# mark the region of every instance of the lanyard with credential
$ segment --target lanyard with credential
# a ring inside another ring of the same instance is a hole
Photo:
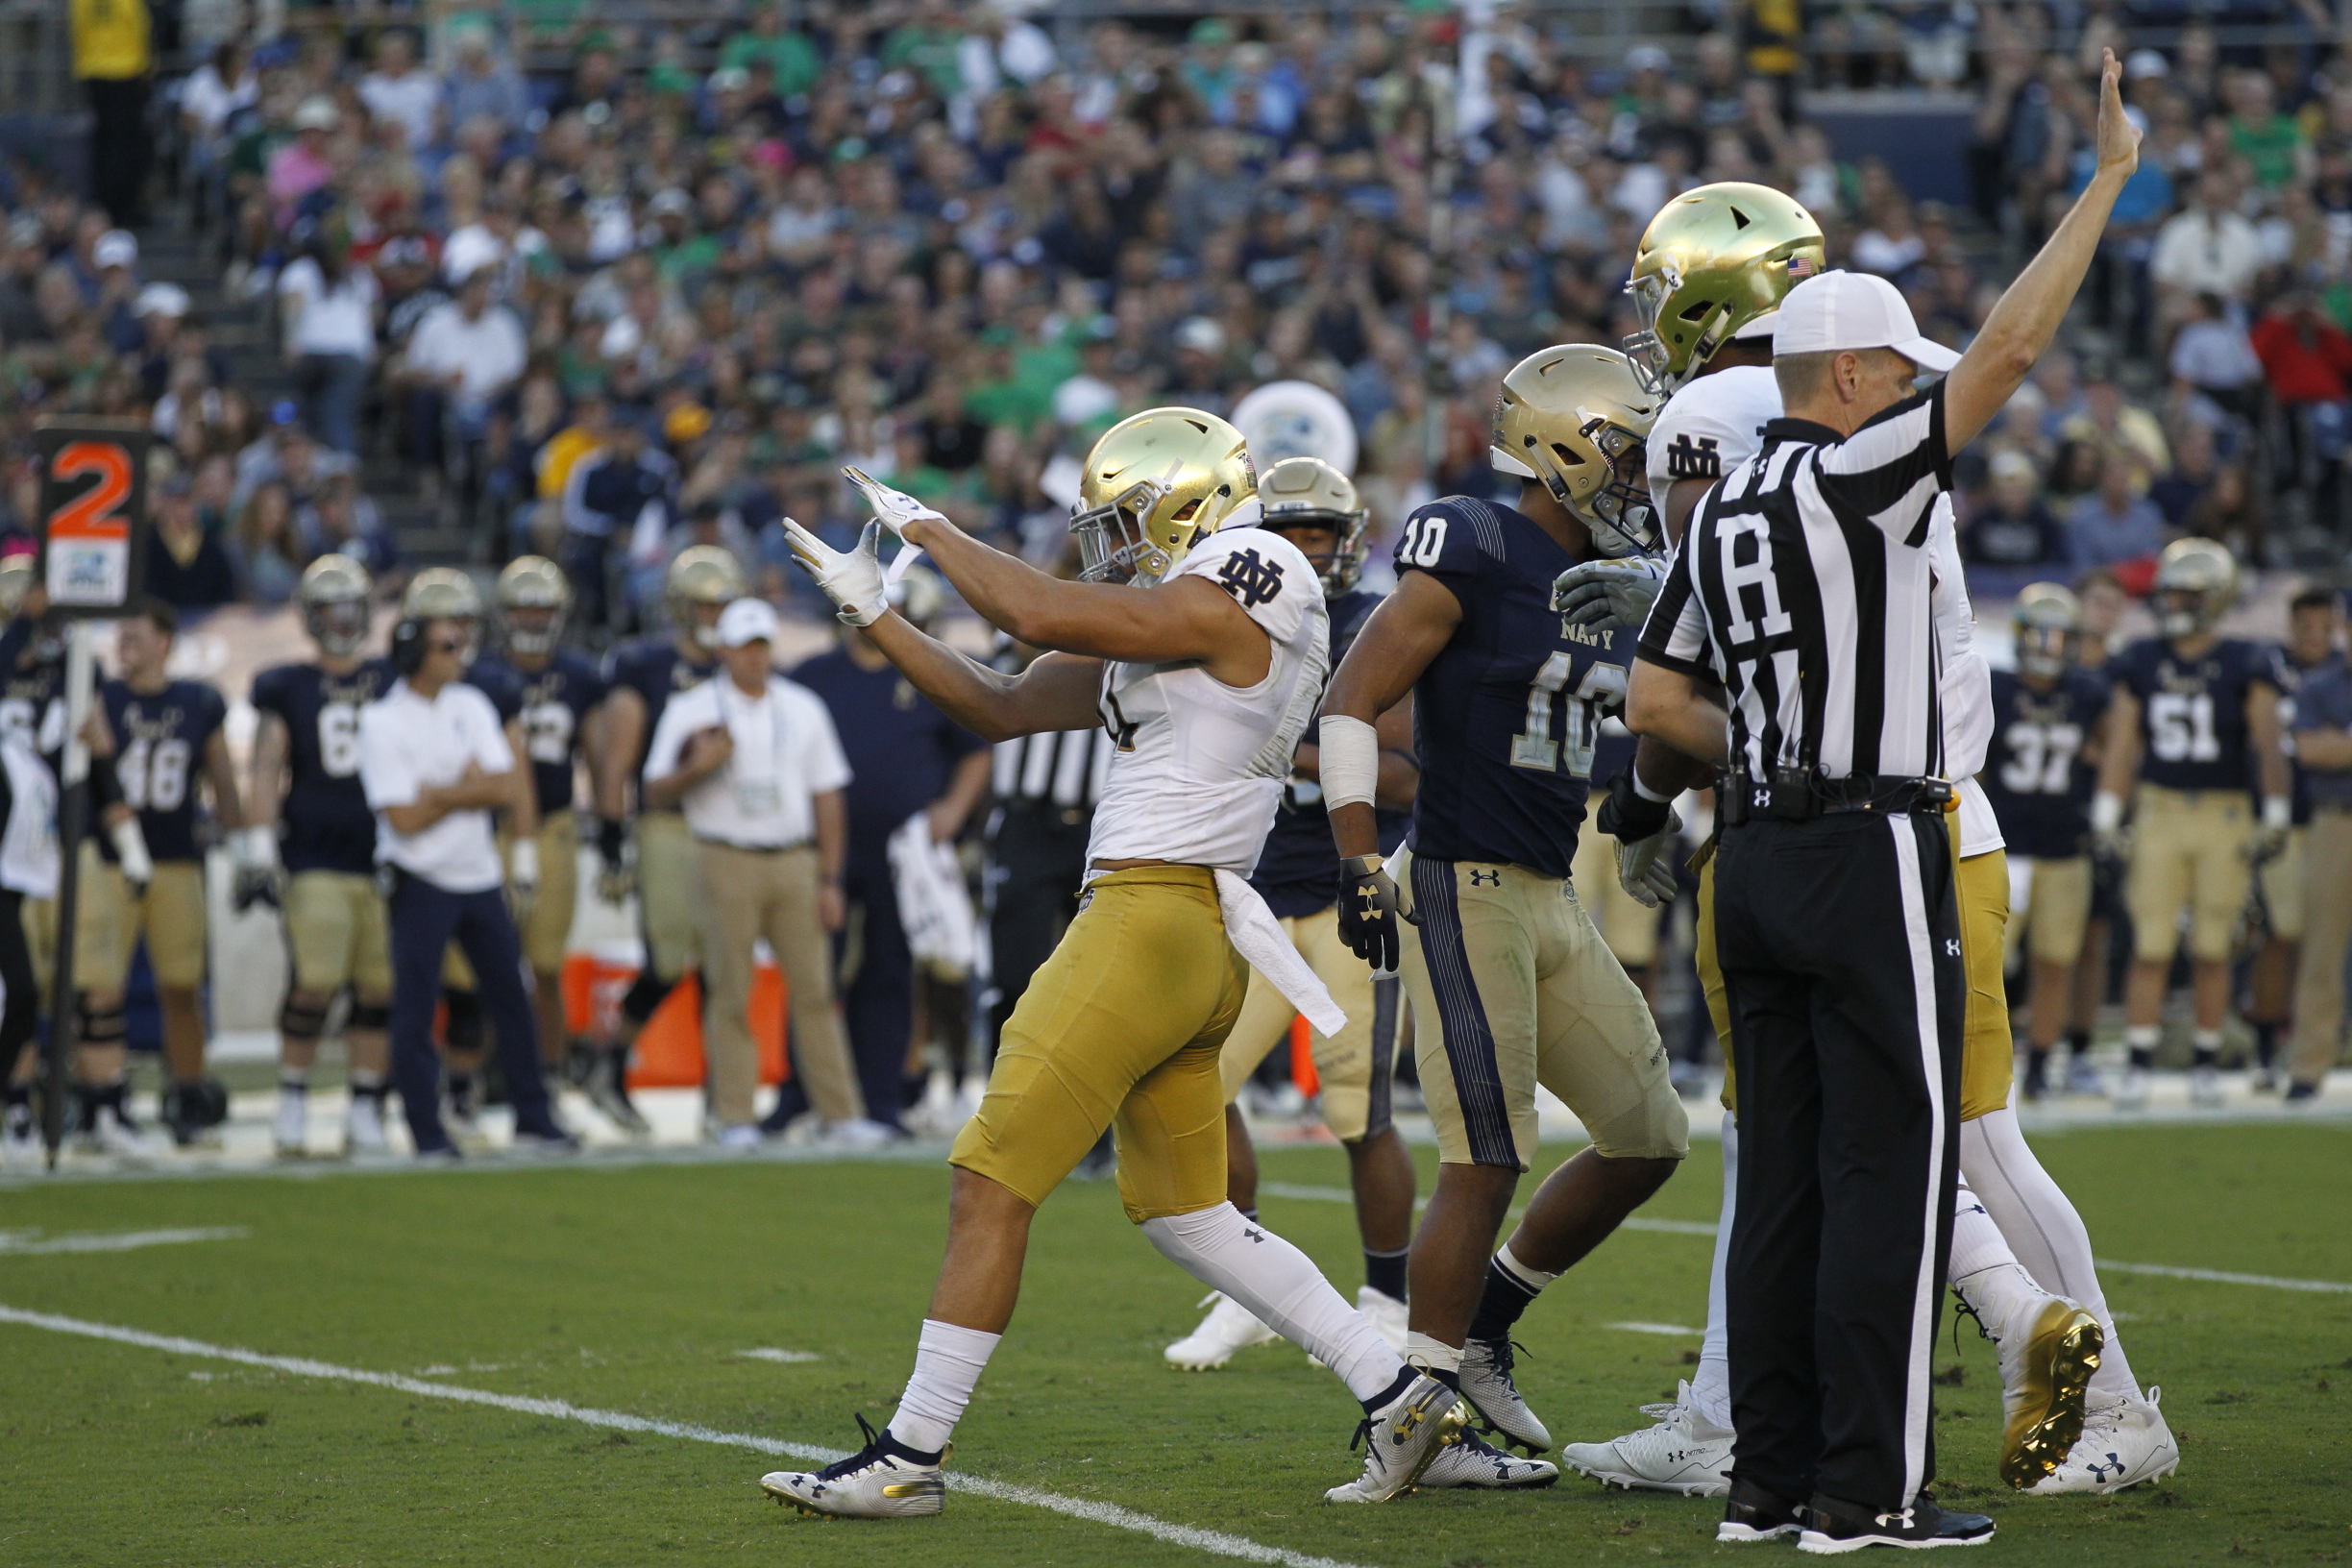
[[[741,751],[728,769],[738,806],[747,817],[764,818],[779,815],[782,808],[781,781],[784,772],[782,717],[770,691],[764,691],[757,702],[766,706],[770,731],[771,772],[766,778],[749,776],[741,765]],[[722,723],[733,736],[734,730],[728,712],[730,678],[723,675],[714,681]],[[747,701],[744,705],[747,720],[756,704]]]

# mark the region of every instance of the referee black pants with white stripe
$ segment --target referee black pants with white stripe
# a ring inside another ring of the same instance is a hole
[[[1900,1512],[1934,1476],[1930,1361],[1950,1240],[1965,984],[1949,840],[1940,816],[1847,813],[1800,823],[1760,820],[1724,832],[1716,856],[1714,914],[1718,957],[1727,984],[1739,1092],[1740,1163],[1726,1277],[1736,1479],[1788,1503],[1834,1502],[1846,1515]]]

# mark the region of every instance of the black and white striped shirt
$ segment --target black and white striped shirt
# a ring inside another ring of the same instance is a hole
[[[1098,801],[1114,747],[1106,731],[1099,726],[1085,730],[1036,733],[1000,742],[993,747],[992,788],[998,801],[1043,800],[1066,811],[1090,812]]]
[[[1883,411],[1848,438],[1815,422],[1781,417],[1767,424],[1756,456],[1728,474],[1695,513],[1639,641],[1638,658],[1722,683],[1729,698],[1733,757],[1753,778],[1769,777],[1773,767],[1817,767],[1823,775],[1930,776],[1943,772],[1929,531],[1936,499],[1950,487],[1942,382]]]

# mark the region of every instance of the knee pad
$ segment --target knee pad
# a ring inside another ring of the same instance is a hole
[[[660,979],[649,968],[641,971],[622,999],[620,1009],[622,1016],[634,1024],[641,1025],[648,1021],[674,987],[675,982]]]
[[[443,993],[446,1011],[445,1042],[451,1050],[477,1051],[481,1048],[483,1033],[482,1015],[478,992],[447,988]]]
[[[290,995],[282,1007],[279,1023],[282,1033],[292,1039],[316,1041],[324,1031],[329,1010],[327,1006],[301,1002]]]
[[[175,1086],[179,1092],[182,1106],[197,1125],[207,1127],[222,1125],[228,1118],[230,1108],[229,1094],[225,1085],[216,1079],[206,1075],[190,1083]]]
[[[83,1043],[101,1046],[121,1045],[127,1038],[127,1020],[124,1009],[118,1005],[102,1010],[93,1009],[86,999],[80,1003],[80,1039]]]
[[[355,1003],[350,1015],[348,1028],[357,1030],[386,1031],[389,1027],[391,1012],[389,1005],[382,1003]]]

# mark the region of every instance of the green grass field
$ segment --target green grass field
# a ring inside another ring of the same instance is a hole
[[[420,1380],[825,1447],[855,1447],[854,1409],[884,1420],[904,1379],[943,1228],[944,1167],[934,1164],[755,1163],[14,1186],[0,1192],[0,1230],[48,1235],[241,1226],[243,1237],[114,1253],[0,1253],[0,1307]],[[1001,1498],[952,1494],[943,1518],[881,1526],[802,1519],[763,1500],[754,1482],[778,1460],[740,1448],[478,1405],[0,1321],[0,1562],[34,1564],[514,1564],[1199,1565],[1232,1557]],[[1129,1230],[1109,1184],[1071,1185],[1038,1223],[1023,1305],[961,1432],[954,1471],[1119,1507],[1302,1556],[1380,1568],[1699,1560],[1740,1555],[1710,1540],[1719,1504],[1604,1491],[1573,1475],[1541,1494],[1418,1494],[1371,1510],[1324,1507],[1320,1490],[1352,1475],[1353,1402],[1288,1346],[1245,1352],[1221,1374],[1165,1371],[1159,1348],[1192,1324],[1197,1290]],[[2111,1272],[2108,1285],[2137,1370],[2158,1384],[2185,1457],[2178,1478],[2111,1499],[2013,1499],[1994,1478],[1999,1401],[1993,1348],[1972,1334],[1938,1351],[1941,1494],[1999,1519],[1994,1553],[2026,1563],[2315,1562],[2352,1557],[2352,1296]],[[2047,1165],[2081,1204],[2102,1258],[2313,1280],[2352,1281],[2352,1128],[2315,1126],[2083,1132],[2038,1140]],[[1700,1323],[1709,1246],[1703,1235],[1624,1232],[1530,1312],[1522,1385],[1557,1434],[1601,1438],[1636,1423],[1635,1405],[1668,1396],[1697,1340],[1610,1329],[1612,1322]],[[1341,1203],[1269,1196],[1262,1212],[1352,1291],[1359,1280],[1351,1212]],[[1644,1213],[1711,1221],[1720,1179],[1709,1143]],[[1344,1184],[1335,1149],[1268,1152],[1266,1181],[1313,1188]],[[755,1347],[814,1355],[790,1364],[743,1357]]]

